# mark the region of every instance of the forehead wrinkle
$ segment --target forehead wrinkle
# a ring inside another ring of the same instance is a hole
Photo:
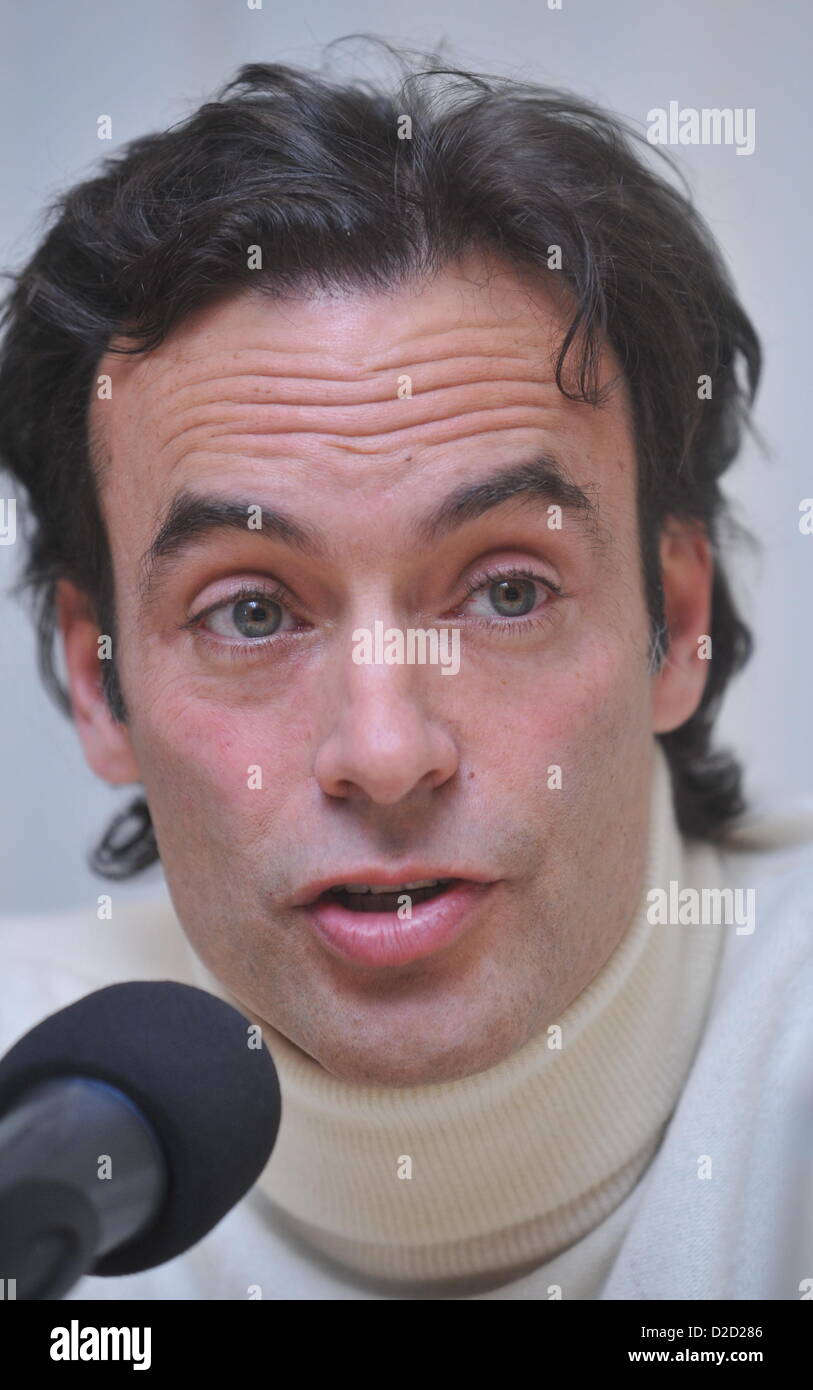
[[[225,429],[236,436],[269,431],[274,412],[290,407],[323,414],[333,410],[351,412],[360,406],[376,408],[395,404],[400,416],[406,410],[416,424],[415,414],[430,418],[436,410],[443,415],[443,392],[471,392],[486,382],[502,384],[512,392],[521,387],[546,395],[554,382],[539,360],[534,361],[530,374],[528,354],[516,351],[514,338],[502,353],[478,351],[467,342],[453,358],[438,359],[437,346],[427,342],[425,362],[412,347],[410,361],[399,348],[390,349],[393,365],[359,366],[353,375],[314,375],[308,371],[279,373],[274,365],[254,374],[233,367],[242,349],[214,360],[205,353],[191,359],[129,363],[131,385],[146,398],[142,402],[159,435],[170,433],[157,447],[162,453],[196,430]],[[415,393],[403,405],[392,389],[392,371],[423,376],[415,385]],[[236,429],[241,415],[256,416],[255,427]],[[205,368],[188,381],[180,380],[193,362]],[[162,419],[166,402],[182,407]],[[280,366],[292,355],[292,349],[279,350]],[[378,426],[361,433],[366,436],[389,433]],[[490,409],[501,409],[509,404],[496,399]],[[445,408],[446,418],[460,413],[459,408]],[[249,349],[252,355],[268,354],[269,349]],[[314,433],[323,428],[322,421],[314,421]],[[351,416],[352,428],[344,433],[359,431]],[[326,361],[335,364],[336,354],[331,353]],[[319,400],[313,399],[313,388],[318,388]],[[424,409],[415,407],[423,397]],[[228,390],[228,395],[217,395],[218,390]],[[427,416],[426,405],[435,404]],[[225,420],[220,407],[227,407]],[[268,400],[273,388],[276,398]]]
[[[302,409],[311,419],[297,425],[284,418],[280,421],[251,419],[240,429],[237,414],[232,421],[219,417],[206,420],[197,419],[174,432],[156,448],[160,454],[183,444],[183,453],[172,465],[173,472],[182,459],[201,452],[230,453],[229,442],[255,440],[259,444],[271,438],[333,437],[338,448],[345,448],[346,440],[359,441],[358,454],[375,454],[379,448],[399,448],[404,446],[392,442],[400,436],[414,436],[414,443],[441,446],[482,433],[473,427],[478,419],[490,418],[492,431],[523,428],[539,422],[519,419],[523,412],[550,412],[558,403],[544,403],[538,400],[506,401],[498,399],[485,406],[479,396],[466,408],[458,400],[450,402],[443,400],[444,393],[465,391],[468,384],[431,388],[405,400],[396,400],[391,396],[358,404],[321,404],[305,403]],[[264,406],[254,402],[253,412],[285,410],[286,403],[274,402]],[[357,414],[360,409],[365,412],[367,427],[363,428]],[[199,436],[199,440],[189,443],[189,436]]]
[[[492,379],[502,366],[511,380],[516,371],[528,371],[529,352],[517,351],[514,332],[502,352],[496,353],[493,332],[480,351],[470,343],[470,328],[445,330],[443,336],[454,339],[444,354],[429,334],[419,334],[410,345],[394,345],[382,350],[376,365],[372,365],[369,356],[340,372],[336,370],[337,350],[331,347],[323,351],[324,369],[320,364],[318,351],[297,349],[293,345],[239,348],[232,352],[222,349],[218,354],[198,353],[194,357],[175,354],[162,361],[160,348],[139,361],[127,363],[128,376],[134,387],[144,387],[161,401],[217,384],[232,386],[239,381],[260,383],[245,393],[245,402],[231,393],[227,403],[262,402],[265,381],[273,380],[279,383],[306,381],[343,387],[362,387],[374,376],[388,377],[394,372],[411,372],[435,365],[457,377],[456,366],[464,367],[467,380]],[[545,355],[537,344],[531,355],[534,367],[534,379],[541,385],[550,374]],[[308,358],[315,366],[311,369],[291,370],[291,357]],[[249,371],[234,364],[242,357],[265,359]],[[179,382],[178,378],[193,371],[191,379]]]
[[[311,412],[347,411],[393,405],[416,412],[417,405],[448,392],[470,392],[488,382],[498,388],[491,409],[520,404],[500,400],[499,386],[548,394],[553,383],[528,374],[528,363],[516,358],[517,371],[510,375],[500,374],[500,364],[492,357],[474,359],[470,356],[459,360],[466,368],[449,379],[446,373],[429,374],[414,383],[414,394],[402,400],[396,395],[392,370],[379,369],[380,380],[313,377],[306,374],[294,376],[269,372],[266,378],[246,378],[241,373],[232,378],[209,377],[204,381],[184,384],[174,383],[163,393],[155,393],[160,403],[167,398],[177,403],[186,392],[199,390],[210,383],[230,381],[229,394],[210,397],[204,391],[199,399],[191,399],[174,412],[179,427],[160,447],[164,449],[191,429],[208,426],[227,426],[242,413],[262,424],[262,416],[291,407]],[[267,380],[274,383],[274,396],[270,400],[268,390],[256,389],[243,393],[235,392],[233,382]],[[399,376],[414,374],[416,364],[400,362],[395,369]],[[312,392],[289,389],[291,384],[303,382],[318,389],[318,398]],[[339,388],[336,392],[324,390],[327,381]],[[235,414],[221,414],[221,407],[233,407]],[[184,424],[185,417],[200,415],[189,424]],[[254,431],[234,429],[235,434]]]

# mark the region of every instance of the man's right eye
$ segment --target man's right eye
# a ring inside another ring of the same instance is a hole
[[[282,589],[272,592],[244,586],[192,617],[187,625],[223,639],[229,645],[258,645],[281,632],[296,630],[297,621],[282,601]]]

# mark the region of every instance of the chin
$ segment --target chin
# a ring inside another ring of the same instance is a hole
[[[326,1070],[339,1079],[359,1084],[406,1087],[453,1081],[495,1066],[521,1045],[522,1039],[516,1036],[501,1042],[495,1036],[495,1029],[485,1025],[479,1035],[472,1032],[454,1042],[444,1039],[440,1031],[433,1037],[430,1023],[415,1021],[411,1033],[404,1032],[397,1040],[392,1037],[370,1037],[366,1046],[359,1044],[358,1036],[349,1040],[346,1048],[326,1043],[315,1058]]]

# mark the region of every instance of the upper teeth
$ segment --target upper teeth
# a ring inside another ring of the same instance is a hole
[[[411,890],[433,886],[449,882],[449,880],[435,879],[418,881],[399,885],[373,884],[352,884],[334,885],[330,891],[343,891],[353,894],[358,894],[367,892],[378,893],[398,893],[403,890]]]

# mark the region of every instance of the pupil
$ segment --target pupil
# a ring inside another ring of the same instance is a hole
[[[508,609],[506,616],[517,616],[528,612],[533,606],[535,598],[535,586],[533,581],[526,579],[512,580],[499,581],[493,584],[491,590],[491,600],[498,609],[501,604]],[[523,585],[526,591],[523,596],[522,589]]]
[[[235,625],[244,636],[265,636],[270,634],[278,625],[279,618],[275,615],[269,615],[269,608],[279,608],[276,604],[271,605],[267,601],[256,598],[250,598],[241,601],[235,605],[233,612]]]

